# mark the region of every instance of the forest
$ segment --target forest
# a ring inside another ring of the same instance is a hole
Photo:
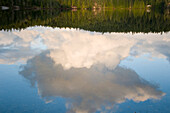
[[[93,11],[85,10],[71,11],[67,11],[45,10],[38,10],[34,11],[30,10],[16,11],[0,11],[0,30],[4,30],[9,31],[14,29],[18,29],[18,30],[26,28],[30,26],[44,26],[64,28],[76,28],[90,31],[101,32],[103,33],[108,32],[142,32],[146,33],[151,32],[166,32],[170,31],[170,21],[169,11],[165,10],[159,12],[155,11],[147,12],[147,11],[143,9],[133,10],[128,10],[124,9],[126,10],[108,10],[102,11],[104,10]]]
[[[170,0],[0,0],[0,6],[6,6],[11,8],[11,9],[17,6],[18,7],[21,9],[36,8],[42,9],[47,8],[79,8],[77,9],[84,8],[92,9],[97,8],[147,8],[148,4],[149,5],[153,8],[165,8],[167,7]]]
[[[166,8],[166,7],[169,2],[169,0],[58,0],[62,7],[63,6],[74,7],[72,6],[79,8],[146,8],[148,4],[149,5],[150,5],[155,8]]]
[[[144,33],[153,32],[163,32],[170,31],[170,20],[168,4],[170,4],[170,0],[0,0],[0,6],[5,6],[10,8],[10,10],[0,10],[0,30],[24,29],[24,28],[37,25],[42,26],[58,27],[63,28],[63,27],[76,28],[92,31],[101,32],[105,33],[106,32],[146,32]],[[14,7],[18,7],[23,10],[13,10]],[[61,8],[61,10],[56,10],[56,8]],[[40,10],[43,9],[50,9],[51,10]],[[63,10],[65,9],[73,9],[71,10]],[[32,9],[30,10],[24,10],[25,9]],[[39,9],[37,10],[31,10],[34,9]],[[80,10],[83,8],[85,10]]]

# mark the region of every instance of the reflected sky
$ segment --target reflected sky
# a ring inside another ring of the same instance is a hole
[[[38,91],[40,95],[44,98],[46,102],[52,101],[50,97],[60,96],[65,98],[74,99],[65,104],[71,105],[74,107],[70,110],[73,112],[88,112],[90,113],[100,109],[102,105],[108,109],[111,109],[115,103],[122,103],[127,99],[132,100],[136,102],[145,101],[149,99],[159,99],[166,94],[157,89],[158,87],[141,78],[133,70],[117,66],[114,70],[109,70],[104,67],[96,65],[89,68],[71,68],[67,70],[63,69],[62,65],[55,65],[55,62],[51,58],[46,56],[46,54],[41,54],[28,61],[26,65],[22,67],[22,69],[19,73],[29,80],[33,85],[37,82]]]
[[[61,64],[66,70],[72,67],[79,68],[85,67],[88,68],[98,63],[103,64],[107,67],[114,69],[120,62],[122,60],[131,55],[132,56],[138,57],[144,54],[149,53],[153,57],[165,58],[169,59],[170,54],[168,50],[170,44],[169,33],[159,34],[152,34],[154,33],[145,34],[141,33],[132,35],[131,33],[126,34],[122,33],[106,33],[104,34],[85,31],[73,29],[60,29],[56,28],[56,29],[41,27],[37,27],[33,28],[28,28],[25,30],[9,32],[0,31],[0,62],[2,64],[14,64],[18,62],[25,62],[29,59],[37,55],[46,50],[49,50],[49,56],[54,60],[56,64]]]
[[[146,34],[140,33],[136,34],[128,33],[127,34],[121,33],[105,33],[105,34],[73,29],[64,29],[40,27],[30,27],[24,30],[8,32],[4,31],[0,31],[0,65],[17,66],[17,73],[30,83],[32,87],[37,87],[38,91],[37,93],[46,104],[54,102],[56,98],[60,97],[66,99],[65,106],[68,112],[78,113],[87,112],[113,112],[116,105],[132,101],[135,103],[144,103],[150,100],[160,100],[163,98],[169,99],[169,92],[160,87],[163,83],[158,80],[152,79],[157,74],[153,75],[154,70],[151,66],[158,65],[157,69],[160,74],[157,79],[159,79],[162,69],[165,64],[161,65],[161,63],[165,62],[167,63],[165,67],[169,67],[170,51],[169,52],[170,44],[170,33],[157,34],[151,33]],[[146,76],[147,72],[151,73],[149,80]],[[170,72],[167,70],[167,78]],[[148,70],[144,68],[148,66]],[[141,64],[137,61],[142,61]],[[164,80],[166,84],[168,81]],[[165,86],[168,87],[169,83]],[[149,64],[146,62],[152,62]]]

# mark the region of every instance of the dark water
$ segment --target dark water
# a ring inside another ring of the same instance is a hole
[[[0,113],[66,113],[91,113],[95,112],[116,113],[169,113],[170,97],[170,52],[169,13],[165,12],[164,13],[142,12],[135,16],[135,11],[89,11],[64,12],[52,12],[38,11],[34,12],[30,11],[15,11],[12,19],[6,16],[0,22],[1,26],[0,37]],[[1,12],[2,15],[8,15],[10,11]]]
[[[30,26],[46,26],[56,28],[54,27],[65,28],[77,28],[90,31],[101,32],[103,33],[108,32],[130,32],[137,33],[142,32],[146,33],[151,32],[157,33],[170,31],[170,14],[168,9],[166,10],[160,10],[156,11],[149,9],[133,9],[129,10],[125,9],[106,9],[104,10],[84,10],[70,11],[48,10],[39,10],[35,11],[29,10],[14,11],[16,10],[9,11],[11,10],[0,11],[0,30],[8,30],[17,29],[19,30],[24,29]]]

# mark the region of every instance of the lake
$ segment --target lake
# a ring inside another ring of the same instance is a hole
[[[66,10],[62,11],[58,10],[1,10],[0,13],[0,113],[88,113],[169,113],[170,97],[170,19],[169,10],[161,11],[156,11],[140,9],[133,10],[125,9],[113,10],[108,9],[104,10]]]

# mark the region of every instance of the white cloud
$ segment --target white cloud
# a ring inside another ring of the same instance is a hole
[[[13,33],[4,32],[0,32],[0,43],[1,47],[3,45],[8,45],[12,43],[14,38],[16,38],[11,34]]]
[[[56,65],[51,58],[46,56],[46,52],[28,61],[26,65],[22,67],[20,74],[30,81],[33,85],[37,82],[39,93],[47,102],[51,101],[51,97],[61,97],[66,98],[72,101],[67,101],[66,107],[70,108],[69,105],[71,104],[70,112],[88,112],[90,113],[100,109],[101,106],[105,106],[107,108],[111,108],[114,104],[123,102],[127,99],[132,100],[137,102],[144,101],[151,99],[159,99],[165,94],[156,88],[158,87],[141,78],[132,70],[124,68],[118,66],[113,70],[108,70],[107,68],[97,69],[98,65],[95,65],[90,68],[71,68],[67,70],[63,69],[62,65]]]
[[[130,49],[134,44],[134,40],[129,40],[123,37],[119,37],[115,35],[102,35],[97,33],[95,34],[91,34],[90,32],[78,31],[72,30],[74,31],[60,30],[55,31],[53,30],[49,30],[51,31],[47,31],[43,34],[41,36],[44,40],[45,45],[47,46],[50,51],[50,52],[49,56],[54,60],[56,64],[60,64],[66,69],[68,69],[72,67],[79,68],[80,68],[84,67],[89,68],[93,65],[97,64],[98,63],[103,64],[109,68],[114,68],[118,65],[120,61],[129,55]]]
[[[141,55],[149,53],[151,57],[164,58],[170,58],[170,54],[169,50],[170,46],[170,33],[164,34],[160,35],[162,34],[153,34],[149,33],[151,34],[137,34],[133,36],[132,36],[136,41],[137,42],[133,47],[131,50],[131,55],[135,56],[136,57],[140,57]]]
[[[129,33],[128,34],[120,33],[108,33],[104,34],[72,29],[56,29],[41,27],[37,27],[33,28],[28,28],[25,30],[9,32],[0,32],[0,64],[8,64],[28,61],[27,64],[20,73],[33,84],[36,82],[38,83],[39,94],[48,102],[52,101],[50,97],[57,96],[74,99],[72,101],[68,101],[67,107],[72,106],[70,112],[91,112],[96,110],[100,110],[101,105],[104,105],[106,108],[111,109],[115,103],[119,103],[124,102],[127,98],[137,102],[140,101],[144,101],[150,99],[159,99],[165,94],[156,88],[157,87],[142,79],[133,71],[129,69],[125,69],[118,66],[120,61],[131,55],[137,57],[142,55],[148,53],[153,57],[165,58],[170,59],[170,55],[169,51],[170,45],[169,33],[163,35],[150,33],[145,35],[141,33],[133,35]],[[108,106],[110,102],[112,106]]]
[[[20,31],[7,32],[1,31],[0,34],[0,63],[3,64],[11,64],[21,62],[23,63],[37,54],[39,54],[42,50],[43,49],[40,44],[41,44],[41,39],[39,39],[38,35],[39,35],[37,31],[31,30],[29,30],[25,29],[27,30],[22,30],[19,32]],[[36,46],[38,45],[39,47]]]
[[[41,27],[37,27],[33,28],[28,28],[24,30],[18,31],[14,31],[9,33],[0,31],[0,63],[2,64],[4,63],[9,64],[18,62],[22,61],[26,62],[28,59],[33,57],[41,52],[45,50],[49,50],[50,51],[48,55],[54,60],[56,65],[60,64],[66,69],[70,69],[71,67],[80,68],[84,67],[89,68],[96,64],[102,64],[111,69],[114,69],[118,65],[120,61],[127,57],[131,55],[137,57],[147,53],[151,54],[152,57],[167,58],[169,61],[170,55],[169,51],[170,45],[169,33],[159,34],[155,34],[151,33],[147,34],[143,34],[141,33],[132,35],[131,33],[126,34],[122,33],[113,33],[109,34],[109,33],[104,34],[98,33],[92,33],[87,31],[72,29],[62,29],[54,28],[56,29]]]

